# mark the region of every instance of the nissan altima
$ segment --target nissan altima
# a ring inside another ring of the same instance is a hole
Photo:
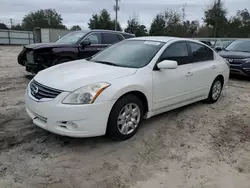
[[[33,119],[33,123],[46,130],[56,134],[73,137],[88,137],[104,135],[106,134],[114,140],[124,140],[133,136],[137,131],[140,125],[142,119],[146,119],[156,115],[197,101],[204,100],[210,103],[216,102],[219,98],[228,81],[229,73],[229,67],[228,62],[221,57],[212,49],[203,43],[193,40],[180,38],[166,37],[143,37],[128,39],[111,46],[103,51],[87,59],[74,61],[49,68],[38,73],[28,85],[25,98],[26,110],[29,116]]]

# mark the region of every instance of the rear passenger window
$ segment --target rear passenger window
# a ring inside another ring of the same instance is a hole
[[[99,33],[93,33],[91,34],[84,39],[89,39],[92,45],[93,44],[101,44],[101,37]]]
[[[214,59],[214,55],[212,50],[205,46],[197,43],[193,43],[191,42],[189,43],[190,45],[192,56],[192,62],[197,62],[213,60]]]
[[[188,51],[187,44],[186,42],[178,42],[173,44],[168,47],[167,48],[163,53],[160,58],[160,61],[167,60],[173,60],[178,62],[178,65],[181,65],[189,63],[189,59],[190,60]]]
[[[120,41],[117,35],[116,34],[108,33],[102,33],[102,44],[112,44],[116,43]]]

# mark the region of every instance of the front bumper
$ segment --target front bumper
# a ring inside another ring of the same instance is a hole
[[[36,74],[37,73],[43,69],[41,64],[35,63],[31,63],[25,62],[26,71],[32,73]]]
[[[230,72],[231,74],[235,74],[247,76],[250,76],[250,63],[247,63],[243,64],[230,64]]]
[[[22,65],[23,67],[25,64],[24,59],[25,53],[25,49],[24,49],[18,54],[17,58],[18,64]]]
[[[26,92],[25,99],[26,110],[29,116],[33,119],[33,123],[41,128],[53,133],[64,136],[75,137],[87,137],[100,136],[105,134],[106,132],[107,123],[110,111],[115,102],[116,101],[108,101],[101,103],[85,105],[65,105],[60,102],[70,93],[64,92],[60,94],[54,99],[49,101],[43,102],[38,102],[32,99],[32,95]]]

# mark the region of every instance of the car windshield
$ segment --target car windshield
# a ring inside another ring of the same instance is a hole
[[[80,38],[81,38],[87,33],[85,32],[80,31],[78,32],[73,32],[66,35],[55,42],[55,43],[59,43],[72,44],[76,44]]]
[[[215,48],[218,47],[226,48],[227,46],[233,42],[233,41],[226,40],[224,41],[217,41],[215,45]]]
[[[238,41],[235,41],[230,44],[226,47],[226,51],[233,51],[246,52],[250,52],[250,41],[236,40]]]
[[[127,67],[136,68],[140,68],[146,66],[152,59],[165,43],[161,42],[152,41],[140,40],[125,40],[123,41],[118,43],[104,50],[96,55],[90,59],[88,60],[96,62],[107,64],[115,66]]]

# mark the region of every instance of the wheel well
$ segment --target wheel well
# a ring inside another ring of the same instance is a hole
[[[56,60],[57,61],[62,60],[60,59],[65,59],[74,60],[74,58],[69,56],[63,56],[65,57],[61,57]]]
[[[220,79],[222,82],[222,87],[224,84],[224,77],[221,75],[220,75],[215,78],[218,79],[216,78]]]
[[[143,105],[144,109],[144,115],[147,111],[148,113],[148,101],[146,97],[142,92],[138,91],[131,91],[129,92],[124,94],[120,97],[119,98],[118,100],[126,96],[127,95],[131,94],[137,97],[139,98],[137,99],[140,99]]]

